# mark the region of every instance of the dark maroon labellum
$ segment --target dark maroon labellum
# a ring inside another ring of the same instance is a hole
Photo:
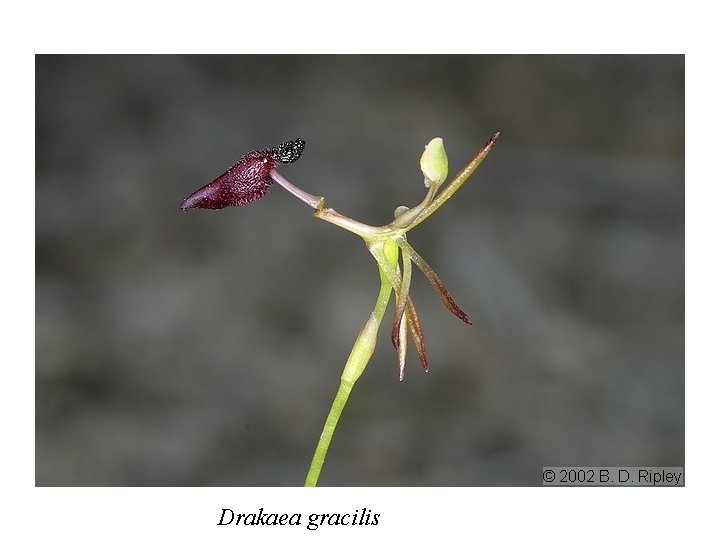
[[[293,141],[289,141],[275,147],[248,152],[234,165],[224,173],[210,183],[194,192],[181,203],[180,208],[184,213],[191,208],[211,209],[215,210],[225,208],[229,206],[240,206],[256,201],[264,196],[269,190],[273,182],[269,173],[280,163],[290,163],[296,161],[302,153],[305,143],[300,139]]]

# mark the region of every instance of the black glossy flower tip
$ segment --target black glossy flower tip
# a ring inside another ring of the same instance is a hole
[[[281,144],[276,147],[248,152],[235,164],[225,172],[210,183],[194,192],[181,203],[180,210],[186,212],[192,208],[219,210],[231,206],[242,206],[256,201],[263,197],[269,190],[273,183],[270,173],[279,162],[288,163],[295,161],[299,158],[304,148],[304,141],[298,139]]]
[[[288,141],[272,148],[270,151],[273,158],[277,161],[283,163],[291,163],[296,161],[301,155],[304,149],[305,141],[298,138],[294,141]]]

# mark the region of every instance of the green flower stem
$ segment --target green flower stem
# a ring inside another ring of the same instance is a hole
[[[379,327],[388,305],[393,288],[392,283],[383,270],[379,268],[380,280],[380,289],[375,306],[366,323],[360,332],[350,353],[343,372],[338,390],[329,412],[308,471],[305,482],[305,487],[315,487],[324,464],[325,458],[338,422],[354,385],[363,372],[375,349]],[[389,266],[396,267],[398,262],[398,245],[392,240],[382,240],[377,242],[378,246],[382,251],[385,260]]]
[[[349,396],[352,389],[353,385],[341,380],[340,386],[338,390],[325,423],[308,471],[305,481],[304,487],[316,487],[319,476],[322,470],[327,452],[329,447],[336,427]]]

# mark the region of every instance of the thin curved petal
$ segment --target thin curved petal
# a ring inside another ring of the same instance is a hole
[[[408,254],[403,250],[401,250],[403,263],[400,290],[397,294],[396,304],[391,335],[392,342],[395,348],[398,349],[399,343],[399,337],[401,321],[404,314],[410,288],[412,269],[412,263]]]
[[[398,345],[397,349],[398,355],[398,370],[399,380],[402,381],[404,377],[405,368],[407,352],[407,338],[408,324],[407,317],[404,312],[400,323]]]
[[[411,298],[409,296],[407,304],[406,313],[408,318],[409,326],[418,354],[420,363],[422,368],[425,372],[429,372],[429,365],[425,347],[424,336],[417,313]]]

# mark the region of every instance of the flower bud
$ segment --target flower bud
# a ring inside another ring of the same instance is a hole
[[[444,147],[442,138],[434,138],[427,144],[423,153],[420,159],[420,166],[425,178],[424,182],[426,187],[429,188],[433,185],[437,188],[444,182],[448,174],[448,159]]]

